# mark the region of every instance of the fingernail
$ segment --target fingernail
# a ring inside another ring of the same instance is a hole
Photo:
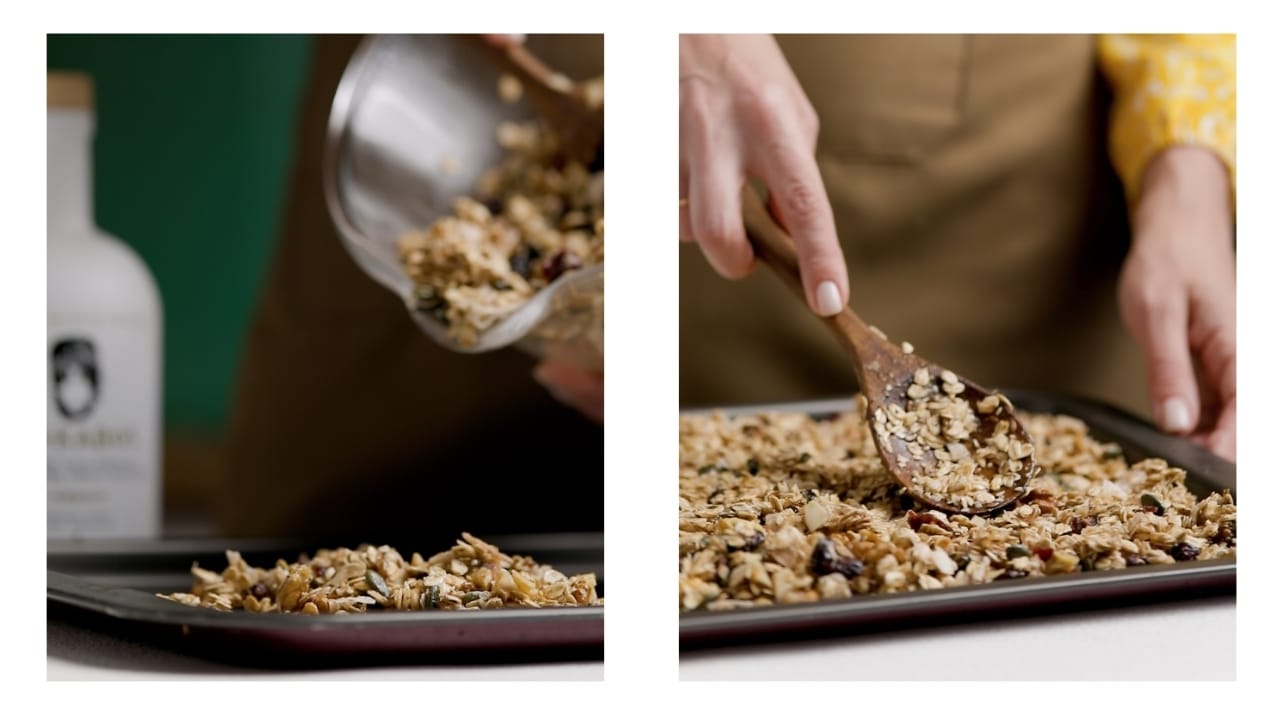
[[[1180,398],[1174,397],[1166,400],[1163,405],[1161,423],[1167,431],[1179,433],[1186,432],[1192,429],[1189,410],[1185,402]]]
[[[837,314],[841,311],[843,303],[841,301],[839,290],[834,282],[830,281],[825,281],[819,284],[816,293],[816,297],[818,313],[823,316],[831,316]]]

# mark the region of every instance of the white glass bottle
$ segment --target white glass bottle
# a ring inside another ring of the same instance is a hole
[[[87,76],[67,73],[49,73],[47,157],[48,224],[47,307],[48,424],[47,529],[49,538],[155,538],[161,533],[161,309],[157,285],[141,258],[125,244],[97,229],[93,215],[91,150],[94,125],[92,86]]]

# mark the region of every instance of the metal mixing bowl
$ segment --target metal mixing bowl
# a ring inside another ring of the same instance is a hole
[[[475,37],[435,36],[376,36],[366,39],[353,55],[334,96],[326,140],[324,176],[326,203],[347,250],[366,272],[401,298],[420,327],[438,343],[462,352],[484,352],[514,344],[537,356],[562,358],[585,367],[600,368],[603,343],[603,265],[565,274],[511,315],[482,333],[474,346],[462,347],[449,337],[445,324],[414,306],[413,285],[400,264],[395,242],[406,231],[425,228],[451,209],[456,197],[472,194],[480,175],[503,158],[494,136],[500,121],[533,119],[535,110],[527,100],[507,105],[497,95],[499,71]]]

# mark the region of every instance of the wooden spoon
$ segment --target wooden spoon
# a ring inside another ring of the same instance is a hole
[[[905,408],[908,399],[906,394],[918,369],[925,368],[933,379],[941,376],[945,369],[915,354],[909,354],[873,331],[847,305],[839,314],[822,320],[850,351],[859,385],[865,397],[868,422],[872,423],[876,412],[894,405]],[[1007,506],[1025,494],[1028,482],[1036,473],[1035,463],[1028,458],[1013,485],[995,492],[996,502],[982,504],[976,502],[963,509],[925,496],[915,484],[914,477],[933,475],[938,461],[927,449],[922,459],[913,459],[901,437],[889,436],[889,446],[883,445],[878,433],[872,431],[878,451],[887,470],[915,500],[926,506],[952,513],[978,514],[991,512]],[[748,185],[743,192],[743,211],[746,230],[756,254],[805,302],[805,296],[793,240],[774,220],[756,191]],[[984,444],[993,434],[998,420],[1008,420],[1010,438],[1026,443],[1032,442],[1007,401],[1003,399],[999,410],[990,414],[976,413],[982,421],[972,440]],[[992,393],[961,376],[958,380],[966,388],[960,396],[973,406]]]
[[[551,69],[522,44],[516,43],[500,47],[481,39],[503,70],[518,79],[543,119],[555,132],[560,144],[559,151],[562,160],[578,162],[589,168],[598,169],[603,163],[604,110],[601,90],[586,83],[575,83],[566,76]]]

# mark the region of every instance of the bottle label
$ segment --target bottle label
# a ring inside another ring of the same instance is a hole
[[[159,349],[153,329],[142,323],[119,322],[95,323],[92,331],[69,323],[59,328],[51,318],[48,336],[48,538],[159,537],[161,487],[159,469]]]

